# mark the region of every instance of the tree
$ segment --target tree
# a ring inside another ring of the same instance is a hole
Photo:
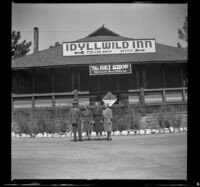
[[[19,41],[21,37],[20,31],[12,31],[11,36],[11,52],[12,58],[16,58],[18,57],[25,56],[30,50],[31,42],[26,42],[26,40],[22,41],[24,42],[19,43]]]
[[[188,20],[186,16],[185,19],[182,29],[178,29],[178,33],[179,39],[184,40],[187,44],[188,40]],[[180,43],[178,41],[177,45],[180,49],[181,46]]]
[[[55,42],[55,45],[53,46],[48,47],[51,48],[56,47],[59,46],[63,45],[58,42]]]

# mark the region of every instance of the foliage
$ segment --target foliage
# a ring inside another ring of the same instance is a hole
[[[48,47],[51,48],[56,47],[59,46],[63,45],[58,42],[55,42],[55,45],[53,46]]]
[[[15,122],[12,123],[12,131],[20,135],[20,138],[23,133],[27,134],[28,132],[28,125],[26,113],[22,112],[17,112],[14,117],[15,118]]]
[[[187,44],[188,40],[188,20],[186,16],[185,19],[182,29],[178,29],[178,35],[180,39],[185,41]],[[178,47],[180,48],[181,47],[180,43],[177,43]]]
[[[25,56],[30,50],[31,42],[26,42],[26,40],[22,41],[24,42],[19,43],[19,41],[21,37],[20,31],[12,31],[11,36],[11,52],[12,58],[16,58],[18,57]]]

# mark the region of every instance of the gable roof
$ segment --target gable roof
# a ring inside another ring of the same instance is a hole
[[[89,37],[104,36],[118,36],[120,35],[112,31],[105,27],[104,28],[104,23],[103,26],[99,28],[87,36],[87,39]]]
[[[18,58],[12,60],[12,68],[19,68],[38,67],[55,66],[80,64],[88,64],[111,63],[125,63],[129,62],[134,63],[149,63],[156,62],[154,63],[169,62],[187,62],[187,50],[185,49],[174,47],[156,43],[156,53],[145,53],[115,54],[99,55],[77,56],[63,56],[63,52],[62,45],[41,51],[25,56]],[[120,36],[104,27],[101,27],[86,37],[73,42],[78,42],[101,41],[109,41],[130,40],[135,40],[131,38]],[[99,35],[100,32],[103,35]],[[107,33],[109,35],[104,35]]]

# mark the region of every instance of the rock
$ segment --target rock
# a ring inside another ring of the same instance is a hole
[[[154,134],[156,130],[154,129],[152,129],[151,132],[151,134]]]
[[[54,132],[53,137],[57,137],[55,138],[60,137],[59,134],[55,133]]]
[[[174,128],[172,127],[169,128],[170,132],[174,132]]]
[[[53,137],[53,134],[49,133],[48,136],[49,137]]]
[[[136,130],[135,134],[138,134],[136,135],[140,134],[140,130]]]
[[[165,132],[164,129],[159,129],[159,133],[164,133]]]
[[[127,135],[128,134],[127,131],[122,131],[121,134],[123,135]]]
[[[174,131],[175,132],[179,132],[179,128],[175,128]]]
[[[13,132],[11,132],[11,137],[15,137],[17,135]]]
[[[145,134],[145,131],[141,129],[139,132],[139,134]]]
[[[20,138],[20,135],[18,134],[16,134],[15,137]]]
[[[21,136],[22,138],[26,137],[26,134],[23,133]]]
[[[91,136],[96,136],[96,133],[92,131],[91,134]]]
[[[185,131],[183,129],[183,127],[180,127],[179,131],[181,132]]]
[[[43,137],[43,134],[41,133],[39,133],[35,136],[38,137]]]
[[[157,128],[155,131],[155,134],[158,134],[159,132],[159,130]]]
[[[45,131],[43,137],[48,137],[47,133]]]
[[[67,136],[70,137],[73,135],[72,131],[70,132],[69,133],[68,131]]]
[[[82,132],[82,136],[84,137],[88,135],[87,134],[86,132]]]
[[[183,130],[186,131],[187,131],[187,127],[183,127]]]
[[[104,130],[102,133],[103,136],[106,136],[107,134]],[[115,135],[114,133],[116,132],[112,133]]]
[[[62,139],[63,138],[67,136],[64,134],[61,135]]]
[[[151,129],[147,129],[145,133],[146,134],[151,134]]]
[[[114,134],[115,135],[117,136],[120,135],[120,131],[115,131]]]
[[[128,134],[133,135],[136,133],[134,131],[129,131],[131,132]]]

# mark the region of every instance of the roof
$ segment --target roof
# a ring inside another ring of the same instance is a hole
[[[71,65],[78,64],[76,65],[87,64],[120,63],[125,63],[129,62],[134,63],[149,63],[156,62],[154,63],[169,62],[187,62],[187,50],[182,48],[174,47],[157,43],[156,44],[156,53],[146,53],[114,54],[105,55],[71,56],[63,56],[63,51],[62,46],[58,46],[41,51],[25,56],[18,58],[12,60],[12,68],[18,68],[39,67],[54,66],[67,65]],[[117,34],[102,26],[98,29],[86,37],[73,42],[79,42],[100,41],[108,41],[131,40],[135,40],[132,38],[124,37]]]

